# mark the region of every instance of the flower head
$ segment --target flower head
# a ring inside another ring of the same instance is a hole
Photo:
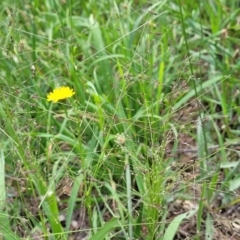
[[[47,101],[59,102],[57,101],[61,100],[72,97],[75,93],[73,90],[68,87],[63,86],[58,88],[57,88],[52,91],[54,92],[50,92],[47,96]]]

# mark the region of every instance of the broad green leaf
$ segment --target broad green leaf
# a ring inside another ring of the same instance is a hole
[[[107,234],[114,228],[118,226],[119,226],[118,218],[114,218],[112,219],[108,222],[100,229],[98,229],[100,230],[89,239],[91,240],[100,240],[104,239]]]
[[[191,210],[185,213],[181,214],[174,218],[167,228],[164,235],[163,240],[173,240],[176,233],[177,233],[179,226],[184,219],[189,218],[194,215],[197,211],[199,209],[193,209],[195,210]]]

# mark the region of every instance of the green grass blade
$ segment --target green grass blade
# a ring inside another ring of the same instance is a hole
[[[68,234],[70,226],[71,223],[74,210],[74,208],[76,205],[76,200],[78,196],[79,188],[84,178],[83,174],[79,174],[81,175],[77,176],[74,182],[70,197],[68,201],[67,217],[66,220],[66,227],[65,229]]]
[[[173,240],[175,235],[176,234],[179,227],[181,223],[184,219],[189,218],[197,212],[197,209],[195,209],[179,215],[173,219],[167,228],[164,234],[163,239],[164,240]]]
[[[5,159],[3,150],[1,148],[0,153],[0,232],[4,238],[6,240],[18,240],[19,238],[12,232],[10,224],[10,217],[8,214],[7,209],[8,209],[6,196],[5,183]],[[1,238],[1,234],[0,236]]]
[[[97,233],[92,236],[89,240],[101,240],[105,238],[105,236],[107,236],[113,228],[114,228],[118,226],[119,226],[119,222],[118,218],[113,218],[108,222],[100,229],[99,229]]]

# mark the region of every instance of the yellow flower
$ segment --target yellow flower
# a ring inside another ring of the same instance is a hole
[[[68,87],[63,86],[58,88],[57,88],[52,91],[54,92],[50,92],[47,96],[47,101],[52,101],[56,103],[57,102],[60,100],[61,100],[72,97],[75,93],[73,90]]]

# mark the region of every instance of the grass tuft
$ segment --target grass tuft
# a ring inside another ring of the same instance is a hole
[[[106,1],[86,1],[80,4],[76,1],[34,1],[29,3],[18,0],[11,2],[4,0],[0,4],[0,41],[1,45],[0,58],[0,135],[0,236],[7,240],[18,239],[157,239],[161,240],[182,239],[238,239],[240,186],[239,158],[239,74],[240,70],[239,53],[239,2],[234,0],[230,3],[218,0],[209,2],[157,1]]]

